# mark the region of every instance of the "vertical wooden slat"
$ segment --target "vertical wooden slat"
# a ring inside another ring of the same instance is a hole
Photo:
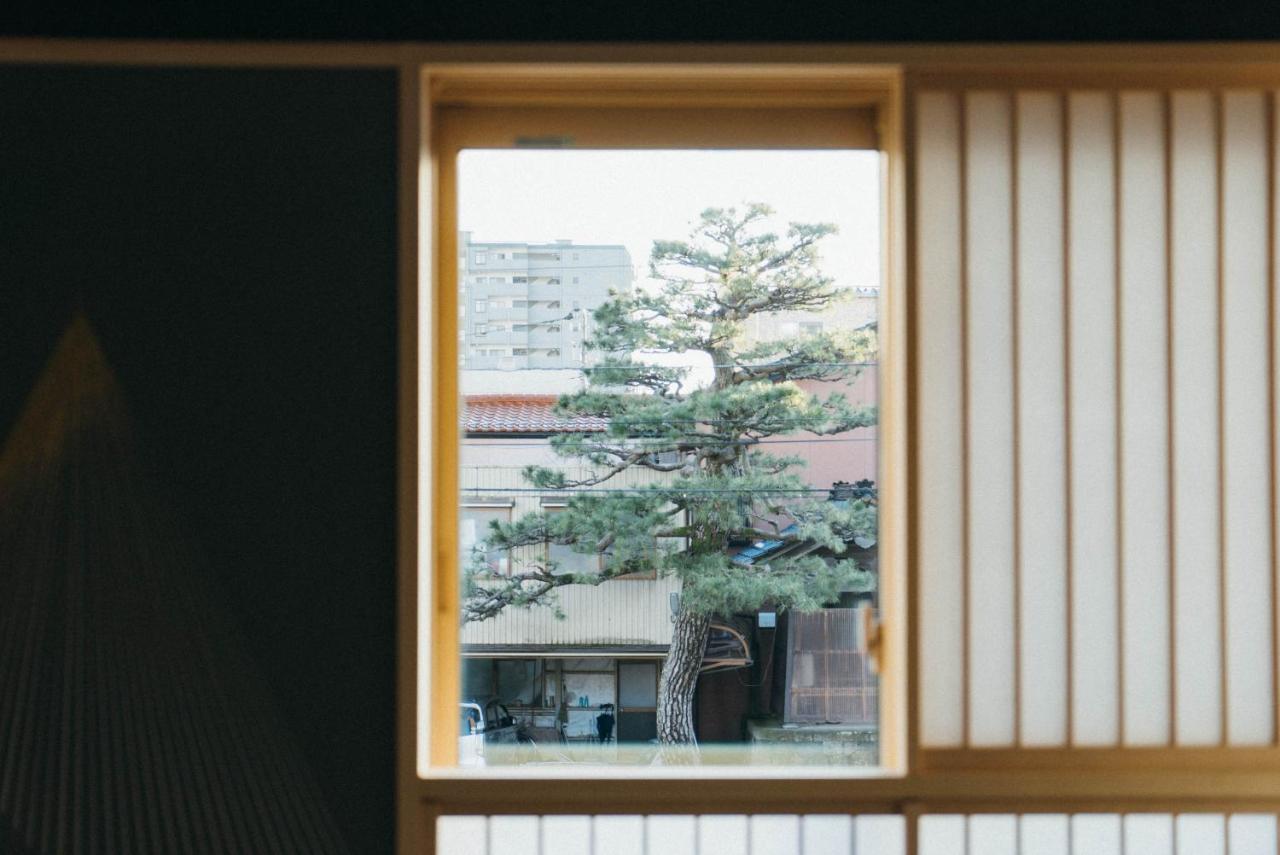
[[[1020,269],[1019,198],[1020,194],[1019,137],[1021,126],[1018,94],[1011,90],[1008,94],[1010,173],[1010,311],[1010,355],[1012,367],[1011,408],[1013,423],[1011,435],[1012,475],[1011,486],[1012,518],[1012,612],[1013,624],[1012,641],[1013,663],[1013,743],[1020,748],[1023,744],[1022,609],[1021,571],[1022,567],[1021,483],[1020,378]]]
[[[1265,94],[1265,115],[1264,120],[1266,173],[1267,271],[1267,344],[1268,398],[1269,512],[1271,542],[1270,563],[1271,670],[1272,745],[1280,745],[1280,626],[1280,568],[1277,560],[1280,555],[1280,533],[1277,529],[1280,507],[1277,503],[1278,486],[1277,439],[1277,357],[1276,314],[1278,302],[1275,295],[1277,226],[1276,217],[1276,124],[1275,91],[1268,90]]]
[[[1226,746],[1228,739],[1228,699],[1227,588],[1228,574],[1226,524],[1226,446],[1225,415],[1226,393],[1224,328],[1225,322],[1224,287],[1224,186],[1225,182],[1223,96],[1219,89],[1213,92],[1214,183],[1215,259],[1216,323],[1217,415],[1218,459],[1217,500],[1218,591],[1219,745]]]
[[[1063,233],[1062,113],[1060,100],[1052,93],[1019,93],[1017,236],[1017,304],[1015,324],[1018,338],[1017,374],[1019,555],[1017,573],[1019,580],[1020,736],[1024,746],[1059,746],[1065,744],[1067,715],[1066,574],[1066,524],[1062,513],[1066,487],[1065,451],[1066,439],[1065,344],[1062,320],[1064,244]]]
[[[1168,602],[1169,724],[1168,745],[1173,747],[1177,743],[1178,679],[1176,632],[1177,566],[1178,559],[1176,529],[1177,497],[1174,488],[1175,412],[1173,360],[1174,345],[1173,296],[1174,283],[1173,266],[1173,211],[1177,200],[1173,179],[1173,106],[1172,93],[1165,91],[1162,98],[1163,116],[1163,151],[1164,183],[1166,198],[1164,222],[1164,267],[1166,275],[1165,322],[1166,364],[1166,397],[1168,412],[1166,431],[1168,502],[1168,571],[1167,578]]]
[[[1111,154],[1112,158],[1113,236],[1113,288],[1112,303],[1114,322],[1114,412],[1113,462],[1115,477],[1114,511],[1115,515],[1115,536],[1114,583],[1116,595],[1115,619],[1116,667],[1116,745],[1122,745],[1126,742],[1125,725],[1126,715],[1124,621],[1125,590],[1123,565],[1124,555],[1124,472],[1122,454],[1122,429],[1124,417],[1123,361],[1123,333],[1120,309],[1123,289],[1122,266],[1123,240],[1123,163],[1122,159],[1123,121],[1119,92],[1111,92],[1109,106],[1112,124]]]
[[[1060,169],[1062,185],[1062,206],[1061,217],[1063,256],[1062,263],[1062,342],[1063,390],[1065,405],[1063,409],[1064,451],[1063,455],[1064,495],[1063,507],[1065,540],[1065,609],[1064,624],[1066,667],[1066,689],[1065,694],[1066,738],[1067,744],[1074,744],[1074,681],[1075,659],[1073,638],[1075,586],[1072,571],[1074,563],[1073,539],[1071,535],[1073,524],[1074,487],[1072,476],[1072,420],[1070,403],[1072,396],[1071,342],[1071,301],[1069,292],[1071,277],[1071,157],[1071,100],[1068,92],[1064,91],[1059,95],[1061,116]]]
[[[1012,531],[1014,526],[1013,483],[1013,447],[1012,271],[1009,128],[1011,120],[1008,98],[997,92],[973,92],[967,94],[966,175],[966,368],[968,393],[966,462],[969,600],[968,654],[969,742],[975,746],[1011,746],[1014,739],[1014,572]]]
[[[963,745],[971,746],[972,700],[971,676],[973,655],[971,634],[972,582],[971,527],[972,510],[971,469],[971,424],[970,343],[971,281],[969,263],[969,196],[970,186],[969,163],[969,100],[966,93],[959,97],[959,214],[960,334],[959,338],[960,354],[960,424],[961,444],[959,461],[961,469],[960,519],[963,581],[960,602],[962,625],[962,705],[961,728]]]
[[[929,486],[918,494],[920,524],[918,577],[921,589],[933,592],[927,597],[915,596],[918,610],[920,734],[922,745],[959,746],[964,738],[965,683],[963,679],[964,550],[963,546],[962,373],[962,248],[957,225],[963,218],[960,184],[962,155],[959,98],[949,93],[922,92],[916,100],[918,136],[916,219],[918,256],[916,360],[918,373],[919,483]]]

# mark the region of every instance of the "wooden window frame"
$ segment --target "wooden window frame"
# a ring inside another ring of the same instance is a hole
[[[898,187],[898,74],[893,68],[846,67],[780,68],[772,74],[747,66],[658,65],[641,67],[535,65],[519,67],[426,68],[424,86],[427,153],[434,185],[426,210],[432,237],[431,299],[430,336],[432,405],[430,449],[433,477],[421,490],[432,495],[430,560],[424,560],[422,582],[430,585],[428,637],[430,692],[417,694],[431,719],[446,726],[426,732],[418,769],[425,788],[452,788],[461,780],[530,775],[542,770],[457,770],[453,765],[457,741],[450,727],[456,696],[458,582],[447,573],[430,573],[428,568],[453,566],[456,505],[456,438],[447,426],[456,423],[457,380],[454,321],[456,299],[456,156],[463,148],[514,148],[522,144],[555,145],[569,138],[577,148],[861,148],[889,153],[882,190],[882,208],[891,222],[901,209],[890,189]],[[903,434],[899,401],[885,396],[881,433],[882,472],[897,474],[882,482],[886,555],[881,564],[887,602],[906,603],[898,580],[905,564],[894,560],[893,533],[903,531],[894,515],[905,486],[905,466],[889,456],[904,445],[884,439]],[[891,703],[893,696],[905,696],[905,658],[896,654],[886,659],[881,775],[901,774],[905,769],[905,703]],[[633,769],[613,769],[604,774],[657,798],[671,780],[694,780],[686,769],[638,779]],[[736,778],[810,780],[812,771],[748,767],[731,770]],[[892,333],[900,309],[886,299],[882,363],[894,364],[898,339]],[[894,282],[902,266],[891,257],[896,243],[885,234],[886,282]],[[561,773],[549,776],[543,793],[580,784]],[[903,638],[902,608],[887,634]],[[865,777],[865,770],[827,770],[827,775]]]

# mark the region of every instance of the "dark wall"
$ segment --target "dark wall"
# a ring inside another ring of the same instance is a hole
[[[88,316],[117,375],[149,460],[184,529],[212,567],[278,703],[354,852],[390,852],[393,826],[396,330],[395,77],[383,71],[110,69],[0,66],[0,436],[6,433],[61,330],[77,306]]]
[[[478,2],[410,2],[403,0],[327,0],[311,3],[228,0],[218,3],[169,3],[115,2],[90,5],[53,0],[44,3],[12,4],[0,13],[0,31],[28,35],[209,39],[309,39],[452,41],[580,41],[584,40],[719,41],[990,41],[1266,39],[1280,37],[1280,21],[1273,4],[1254,0],[1070,0],[833,0],[829,2],[782,2],[778,0],[580,0],[482,0]]]

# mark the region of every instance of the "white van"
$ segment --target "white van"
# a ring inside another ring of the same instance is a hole
[[[501,701],[492,697],[479,697],[460,703],[460,716],[458,760],[460,766],[486,766],[485,745],[500,744],[515,746],[518,742],[518,731],[514,719]]]

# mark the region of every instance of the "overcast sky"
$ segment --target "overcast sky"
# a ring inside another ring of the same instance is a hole
[[[684,239],[702,209],[762,201],[775,207],[779,229],[788,221],[835,223],[840,233],[822,242],[823,268],[845,287],[877,284],[880,266],[879,153],[867,151],[698,151],[468,150],[459,155],[460,229],[471,231],[473,241],[547,242],[566,238],[578,243],[621,243],[629,249],[638,277],[644,278],[653,239]]]
[[[773,227],[781,236],[788,222],[830,222],[840,231],[819,244],[823,269],[842,287],[877,285],[880,280],[880,155],[875,151],[631,150],[507,150],[464,150],[458,159],[459,224],[477,242],[549,242],[564,238],[580,244],[623,244],[630,252],[638,286],[643,287],[654,239],[684,239],[704,208],[738,206],[745,202],[766,202],[776,210]],[[653,362],[690,365],[694,385],[710,379],[709,359],[693,354],[683,356],[649,357]]]

